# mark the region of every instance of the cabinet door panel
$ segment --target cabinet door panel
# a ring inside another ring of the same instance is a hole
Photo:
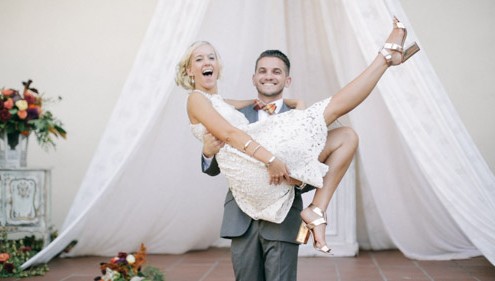
[[[44,171],[26,171],[21,170],[17,171],[1,171],[1,181],[5,196],[4,208],[5,224],[8,226],[20,226],[22,225],[37,226],[42,222],[45,214],[45,200],[46,194]]]

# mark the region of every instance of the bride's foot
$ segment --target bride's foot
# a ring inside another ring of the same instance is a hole
[[[416,42],[414,42],[404,50],[404,43],[407,36],[407,30],[403,24],[395,17],[393,22],[394,28],[385,43],[383,47],[379,53],[383,55],[385,59],[388,66],[394,65],[398,65],[404,62],[417,52],[420,50],[420,49]]]
[[[315,205],[311,204],[301,212],[301,216],[303,221],[296,241],[302,244],[306,244],[309,237],[309,233],[313,233],[314,248],[322,252],[326,253],[330,253],[331,249],[330,250],[326,244],[325,235],[325,231],[327,222],[325,213],[319,208]]]

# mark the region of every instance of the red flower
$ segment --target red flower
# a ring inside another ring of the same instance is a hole
[[[7,273],[13,273],[15,268],[15,267],[13,263],[4,263],[3,268]]]
[[[24,94],[24,98],[28,103],[29,104],[33,104],[37,103],[38,99],[38,96],[33,92],[29,90],[26,90]]]
[[[9,119],[10,121],[11,115],[8,109],[6,108],[2,108],[4,109],[0,110],[0,120],[3,122],[7,122]]]
[[[24,253],[28,252],[32,250],[32,247],[28,246],[24,246],[19,249]]]

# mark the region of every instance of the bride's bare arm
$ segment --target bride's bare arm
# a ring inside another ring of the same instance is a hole
[[[252,105],[254,104],[254,100],[253,99],[247,100],[241,100],[225,99],[224,101],[229,104],[233,106],[237,109],[240,109],[250,105]]]
[[[262,162],[267,164],[269,173],[271,177],[271,183],[279,184],[281,180],[289,178],[287,167],[282,161],[274,157],[272,153],[251,139],[251,137],[241,130],[233,126],[226,120],[214,109],[209,101],[205,97],[198,93],[194,92],[188,95],[187,110],[190,121],[194,124],[200,123],[204,125],[208,131],[218,139]]]

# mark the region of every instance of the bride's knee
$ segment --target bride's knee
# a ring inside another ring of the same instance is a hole
[[[347,127],[343,126],[345,127],[340,127],[329,131],[328,136],[329,139],[333,139],[334,141],[338,142],[338,146],[347,146],[356,149],[359,143],[359,137],[355,131],[351,127]]]
[[[352,128],[348,127],[342,127],[343,131],[344,131],[343,133],[345,140],[345,141],[343,142],[352,147],[357,148],[357,147],[359,143],[359,137],[356,132]]]

